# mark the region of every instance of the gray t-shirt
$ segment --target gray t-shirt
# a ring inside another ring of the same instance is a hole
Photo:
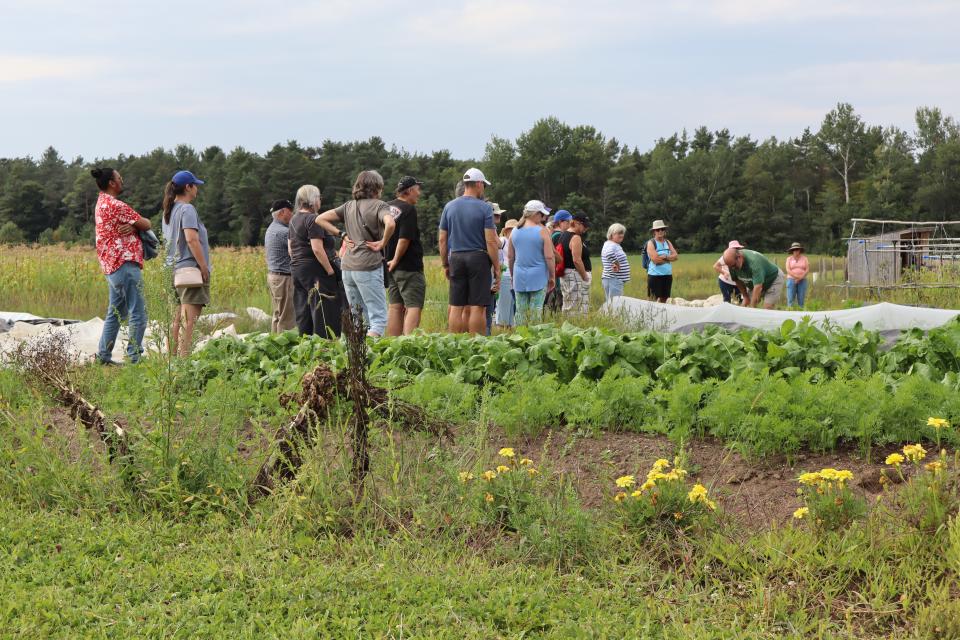
[[[168,255],[166,261],[166,265],[172,265],[174,269],[184,267],[199,267],[198,262],[194,258],[186,241],[183,229],[193,229],[197,230],[204,257],[208,266],[212,271],[212,266],[209,255],[209,246],[207,230],[199,219],[197,211],[192,204],[178,202],[172,207],[169,223],[162,224],[162,229],[167,246]]]
[[[366,246],[366,241],[377,241],[383,238],[385,216],[392,216],[391,207],[385,202],[375,199],[364,199],[357,201],[350,201],[335,209],[339,219],[343,221],[346,234],[355,245],[342,259],[342,269],[350,271],[370,271],[382,267],[383,255],[378,251],[373,251]],[[359,215],[357,215],[359,205]]]

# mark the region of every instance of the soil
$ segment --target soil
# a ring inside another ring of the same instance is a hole
[[[886,454],[899,450],[898,446],[872,450],[870,463],[854,448],[823,454],[798,454],[788,460],[786,456],[773,456],[760,459],[748,459],[714,439],[696,439],[685,444],[688,457],[687,467],[692,480],[703,484],[725,512],[747,527],[756,529],[789,521],[795,509],[802,505],[797,495],[797,477],[802,473],[829,467],[850,470],[854,476],[851,488],[872,503],[882,490],[879,478]],[[509,440],[501,433],[492,434],[494,452],[505,446],[514,447],[517,452],[566,475],[576,489],[585,507],[597,507],[615,493],[614,478],[632,473],[642,480],[656,459],[665,458],[672,461],[677,452],[676,444],[664,436],[629,433],[606,433],[593,437],[556,430],[532,439]]]
[[[107,464],[107,455],[106,446],[96,435],[87,429],[71,416],[68,409],[59,406],[55,406],[48,409],[45,414],[46,420],[43,426],[45,430],[43,434],[44,442],[52,449],[56,449],[60,446],[54,447],[54,443],[64,443],[67,459],[71,462],[79,462],[84,455],[84,451],[91,448],[97,453],[89,459],[96,469],[101,469],[103,464]]]

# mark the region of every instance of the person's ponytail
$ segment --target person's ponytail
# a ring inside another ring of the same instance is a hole
[[[165,185],[164,192],[162,209],[163,211],[163,222],[169,225],[171,212],[175,202],[177,187],[171,180]]]

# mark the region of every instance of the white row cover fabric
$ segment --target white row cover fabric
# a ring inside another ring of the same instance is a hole
[[[602,312],[623,317],[627,322],[643,328],[665,331],[681,331],[708,324],[734,325],[769,330],[778,329],[786,319],[798,321],[808,317],[816,324],[849,328],[860,322],[865,329],[882,331],[899,330],[914,328],[929,329],[943,325],[959,315],[960,310],[933,309],[893,304],[884,302],[852,309],[814,312],[802,311],[784,311],[749,308],[725,303],[710,307],[688,307],[657,303],[629,297],[616,297],[601,308]]]

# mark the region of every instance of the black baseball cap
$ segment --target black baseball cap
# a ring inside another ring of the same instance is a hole
[[[589,218],[585,215],[581,214],[577,214],[572,217],[573,221],[578,221],[586,227],[590,227],[590,223]]]
[[[294,205],[287,199],[278,199],[273,202],[271,206],[270,212],[273,213],[286,208],[292,210]]]
[[[399,182],[397,187],[397,191],[403,191],[411,188],[416,185],[423,185],[423,183],[414,177],[410,176],[404,176]]]

